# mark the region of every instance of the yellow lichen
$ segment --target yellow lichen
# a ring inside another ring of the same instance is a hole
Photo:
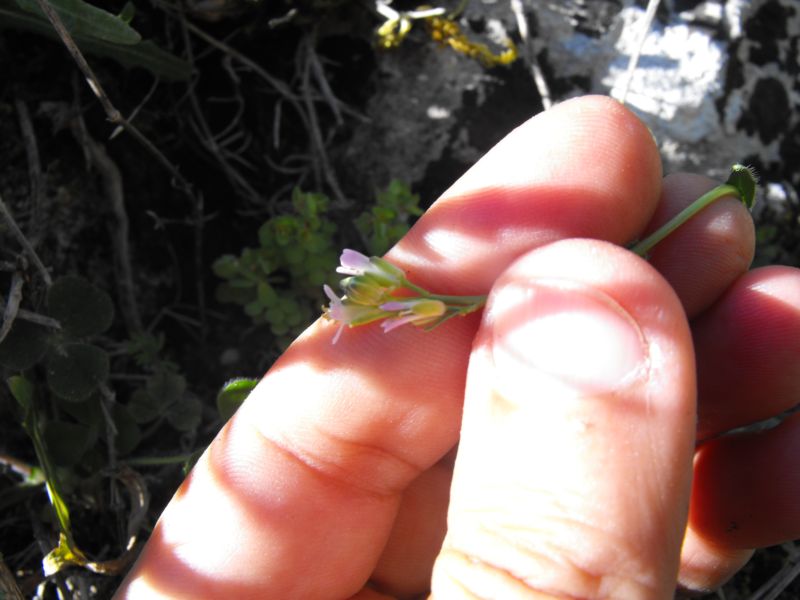
[[[508,65],[517,59],[518,53],[515,45],[508,37],[504,42],[505,50],[496,54],[486,45],[469,39],[452,17],[426,14],[431,12],[431,6],[422,6],[408,13],[398,13],[384,22],[377,30],[377,42],[379,47],[389,49],[398,47],[411,29],[413,20],[422,20],[432,40],[443,46],[447,46],[455,51],[479,62],[488,68],[500,65]]]

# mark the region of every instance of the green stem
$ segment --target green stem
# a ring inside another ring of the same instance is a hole
[[[123,461],[121,461],[130,466],[161,466],[175,464],[181,464],[191,459],[195,456],[196,452],[178,455],[158,457],[143,457],[131,458]]]
[[[403,282],[403,287],[413,291],[423,298],[435,300],[439,300],[450,305],[454,304],[465,305],[477,304],[476,309],[486,303],[487,295],[473,296],[445,295],[435,294],[404,279]]]
[[[724,184],[714,188],[693,202],[644,240],[640,241],[630,248],[630,250],[640,256],[645,257],[654,246],[660,242],[692,217],[715,201],[722,197],[732,195],[739,198],[740,192],[735,186]]]
[[[474,296],[441,295],[436,294],[429,294],[425,297],[435,300],[439,300],[449,305],[458,304],[467,306],[476,305],[476,309],[486,303],[487,297],[486,295]]]

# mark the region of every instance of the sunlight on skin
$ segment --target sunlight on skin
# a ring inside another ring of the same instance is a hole
[[[403,327],[384,335],[378,327],[345,329],[337,346],[329,344],[338,326],[323,322],[313,324],[279,361],[198,464],[161,519],[129,582],[149,589],[138,598],[172,597],[301,598],[357,597],[381,598],[381,593],[362,587],[372,573],[381,583],[380,592],[397,590],[409,580],[424,581],[429,571],[422,565],[404,563],[397,548],[412,547],[403,537],[425,526],[440,532],[449,473],[439,462],[457,444],[469,351],[479,324],[479,314],[451,320],[433,334]],[[568,101],[517,129],[453,186],[388,255],[416,283],[437,292],[455,294],[486,293],[506,266],[542,243],[564,237],[597,237],[622,245],[641,234],[656,207],[661,185],[660,160],[648,130],[626,110],[604,97]],[[638,581],[645,588],[663,583],[664,573],[675,567],[685,504],[674,505],[668,500],[685,488],[685,478],[675,475],[675,444],[684,449],[691,432],[665,427],[659,402],[645,404],[659,418],[625,430],[616,444],[629,436],[629,452],[593,445],[593,426],[606,422],[614,430],[612,414],[585,415],[559,428],[578,440],[564,457],[593,452],[601,457],[577,470],[598,479],[589,464],[597,466],[620,493],[630,489],[632,473],[638,494],[622,502],[632,515],[675,512],[675,518],[651,519],[644,531],[609,532],[632,561],[620,566],[638,569],[643,540],[655,535],[672,554]],[[744,256],[752,250],[746,232],[753,225],[740,210],[732,221],[708,225],[716,240],[725,239],[725,226],[743,233],[732,237],[734,248],[710,244],[708,260],[692,262],[692,275],[674,288],[680,300],[694,293],[694,307],[713,302],[740,272],[712,278],[731,250]],[[700,581],[706,568],[726,574],[730,551],[699,543],[686,560]],[[691,359],[691,349],[676,356],[664,343],[650,344],[649,370]],[[492,477],[510,456],[487,457],[504,446],[504,436],[498,431],[487,453],[471,459]],[[568,562],[588,523],[559,527],[561,559]],[[642,303],[636,317],[651,324],[684,311],[661,310],[662,293]],[[692,240],[665,240],[660,248],[699,252],[705,239],[702,233]],[[541,451],[553,469],[560,454],[551,447]],[[407,506],[436,502],[437,507],[418,512],[403,512]],[[517,474],[529,471],[530,452],[511,455],[525,460]],[[657,492],[672,476],[677,483],[667,494]],[[403,514],[402,530],[392,530],[398,510]],[[712,360],[707,363],[714,372],[731,369]],[[413,481],[414,493],[403,499],[402,490]],[[432,535],[427,552],[436,552],[437,535]],[[523,492],[531,486],[524,479],[516,489]],[[609,289],[608,294],[624,305],[626,301]],[[662,269],[680,271],[667,260]],[[614,498],[606,488],[597,498]],[[703,228],[703,214],[691,226]],[[662,381],[650,391],[663,394]],[[630,253],[615,249],[650,269]]]
[[[686,518],[694,437],[694,373],[690,335],[678,299],[649,265],[622,249],[586,239],[555,243],[519,260],[497,282],[484,323],[494,337],[479,331],[469,372],[461,439],[453,484],[446,547],[502,567],[541,591],[583,597],[658,597],[677,572],[680,543]],[[565,329],[554,332],[586,347],[575,356],[545,356],[538,351],[550,346],[547,331],[519,329],[531,305],[547,320],[561,311],[598,314],[602,325],[593,331]],[[592,361],[599,355],[619,375],[609,378],[589,367],[587,378],[576,380],[561,365]],[[479,596],[499,584],[489,572],[486,576],[469,575]],[[520,302],[516,289],[525,287],[554,301]],[[561,278],[585,283],[587,291],[550,287]],[[447,572],[465,567],[450,555],[441,567]],[[507,351],[527,333],[524,354]],[[626,480],[638,493],[621,495],[619,485]],[[558,460],[531,460],[546,450]],[[570,298],[568,303],[556,302],[558,294]],[[666,427],[672,432],[669,436],[658,435]],[[500,587],[508,597],[512,588]],[[536,339],[548,339],[537,348]],[[501,321],[492,323],[497,310]]]

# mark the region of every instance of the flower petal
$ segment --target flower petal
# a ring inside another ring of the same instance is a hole
[[[363,275],[371,266],[369,257],[357,251],[350,249],[344,249],[340,257],[340,266],[335,270],[339,273],[350,275]]]

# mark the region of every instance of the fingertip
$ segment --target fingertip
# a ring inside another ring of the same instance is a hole
[[[800,472],[796,467],[797,457],[800,453],[800,414],[793,414],[776,427],[763,431],[730,435],[705,443],[697,452],[689,524],[702,537],[723,548],[744,549],[764,547],[800,538],[800,506],[796,500],[800,495]]]
[[[542,245],[564,238],[595,238],[624,246],[638,236],[650,220],[660,197],[662,174],[660,157],[650,131],[634,114],[615,101],[598,95],[569,100],[533,117],[504,138],[437,200],[389,255],[399,265],[422,274],[420,285],[435,284],[451,293],[470,294],[485,293],[501,271],[522,254]]]
[[[655,247],[648,260],[669,282],[680,298],[689,317],[694,317],[713,304],[728,287],[748,270],[753,259],[755,248],[755,230],[751,214],[739,199],[727,197],[716,201],[685,223]],[[678,173],[664,177],[660,202],[645,234],[652,232],[719,183],[701,175]]]
[[[509,588],[528,585],[529,591],[574,597],[658,597],[674,588],[688,502],[694,435],[694,368],[690,334],[681,305],[664,280],[645,261],[618,246],[595,240],[564,240],[525,254],[502,275],[493,289],[473,351],[468,374],[461,439],[452,488],[448,531],[438,581],[456,580],[474,591],[505,573],[512,576],[499,579]],[[462,561],[454,565],[451,557],[467,556],[475,563],[475,578],[464,573],[472,568]]]

